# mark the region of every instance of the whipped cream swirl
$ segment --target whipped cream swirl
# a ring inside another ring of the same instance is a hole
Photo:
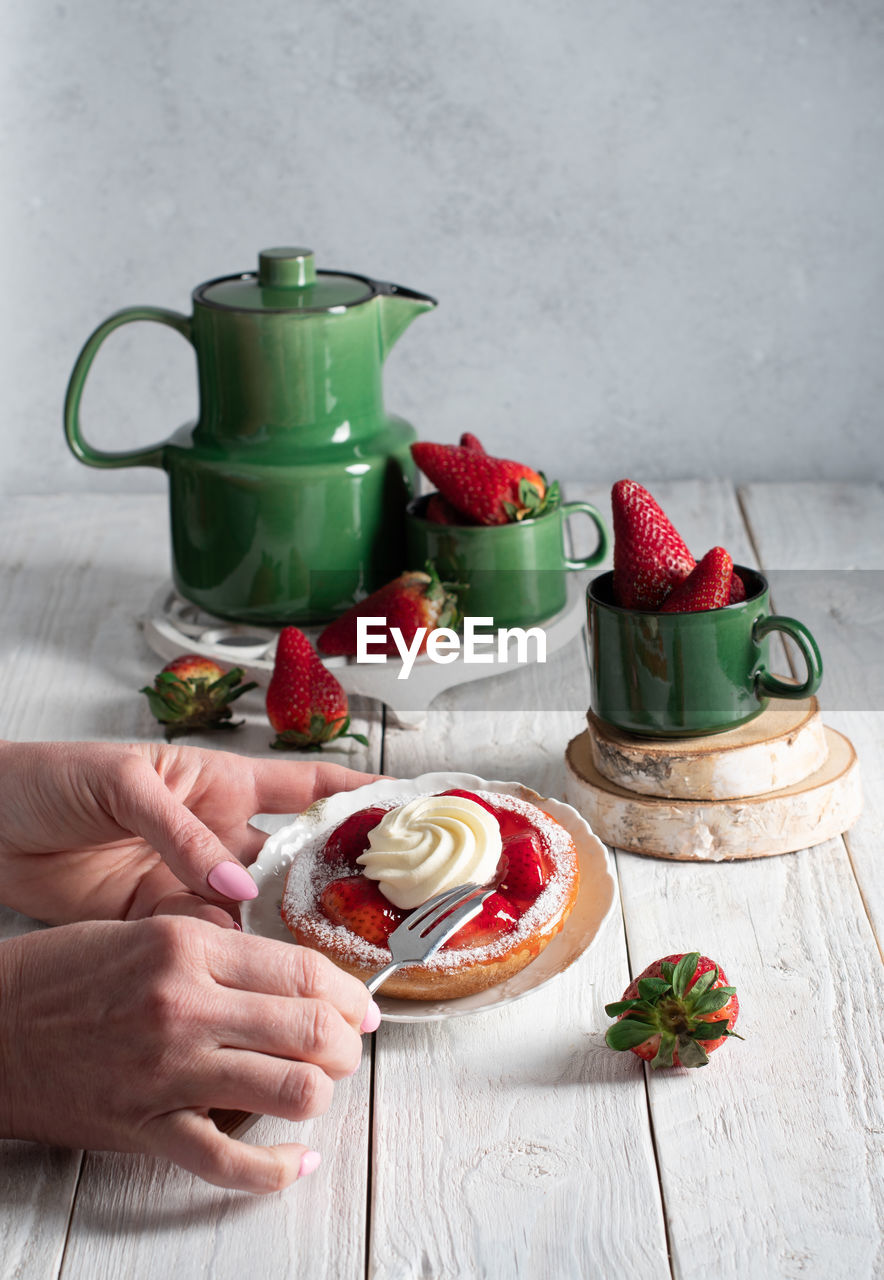
[[[369,835],[369,847],[357,860],[367,877],[377,882],[382,893],[394,906],[407,910],[415,908],[442,891],[470,882],[482,885],[489,882],[495,874],[502,851],[499,823],[493,814],[474,800],[458,796],[423,796],[388,812]]]

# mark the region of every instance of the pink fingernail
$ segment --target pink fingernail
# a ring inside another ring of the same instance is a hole
[[[308,1176],[316,1170],[321,1162],[322,1157],[317,1151],[309,1150],[304,1153],[300,1164],[298,1177],[301,1178]]]
[[[241,924],[234,920],[232,923],[234,930],[242,932],[242,928]]]
[[[370,1033],[375,1031],[381,1023],[381,1013],[377,1004],[371,999],[360,1029],[361,1033]]]
[[[259,891],[253,879],[242,865],[234,861],[225,861],[212,868],[207,877],[207,882],[216,892],[236,901],[250,900],[256,897]]]

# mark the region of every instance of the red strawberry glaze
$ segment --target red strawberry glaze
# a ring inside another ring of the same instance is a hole
[[[490,802],[475,793],[460,789],[452,789],[438,794],[463,797],[479,804],[497,818],[501,830],[502,852],[496,875],[496,892],[487,899],[480,914],[466,924],[442,949],[462,950],[487,944],[517,928],[519,920],[534,903],[551,878],[551,861],[545,853],[542,835],[524,816]],[[375,945],[385,945],[387,937],[409,913],[392,905],[383,895],[374,881],[360,874],[330,881],[319,895],[319,909],[333,924],[342,925]],[[321,854],[324,862],[358,869],[357,859],[368,846],[370,833],[387,811],[380,807],[372,807],[352,814],[331,833]]]
[[[479,990],[516,972],[538,954],[562,927],[574,903],[580,881],[576,849],[568,831],[536,805],[516,797],[484,791],[477,793],[455,789],[435,794],[459,794],[475,801],[494,814],[500,824],[503,849],[496,874],[495,891],[486,901],[481,912],[443,948],[419,966],[402,970],[402,987],[396,987],[399,975],[387,981],[386,992],[392,996],[412,995],[417,989],[436,998]],[[361,871],[355,861],[368,844],[368,833],[385,812],[414,797],[408,797],[355,812],[325,837],[321,834],[296,857],[287,877],[282,906],[283,919],[299,943],[319,949],[359,976],[382,967],[390,959],[386,938],[408,913],[393,906]]]

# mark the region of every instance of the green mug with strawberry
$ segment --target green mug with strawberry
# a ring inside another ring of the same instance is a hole
[[[437,491],[411,503],[406,512],[406,540],[408,564],[433,563],[440,577],[456,591],[461,616],[490,618],[496,628],[531,626],[556,616],[567,604],[567,573],[599,566],[607,554],[609,539],[605,521],[597,508],[586,502],[562,503],[558,484],[521,462],[490,456],[475,435],[466,431],[457,446],[424,442],[411,445],[412,457],[423,474],[437,486]],[[597,535],[594,552],[582,558],[568,556],[565,545],[566,521],[578,514],[589,516]]]
[[[613,486],[614,570],[598,577],[589,585],[587,597],[591,666],[591,708],[602,721],[625,732],[654,737],[699,736],[727,731],[753,719],[766,708],[771,698],[804,699],[816,693],[822,678],[822,662],[817,644],[808,629],[797,619],[771,614],[767,578],[757,570],[735,564],[723,547],[713,547],[697,562],[674,526],[647,490],[629,479]],[[801,652],[806,668],[804,681],[787,682],[770,673],[770,636],[777,631],[789,637]]]

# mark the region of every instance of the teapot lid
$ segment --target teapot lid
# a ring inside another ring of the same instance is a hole
[[[297,247],[280,247],[262,250],[259,255],[258,271],[219,278],[198,286],[194,293],[194,300],[207,305],[238,311],[272,311],[323,312],[364,302],[379,292],[372,281],[364,277],[316,270],[313,250]]]

